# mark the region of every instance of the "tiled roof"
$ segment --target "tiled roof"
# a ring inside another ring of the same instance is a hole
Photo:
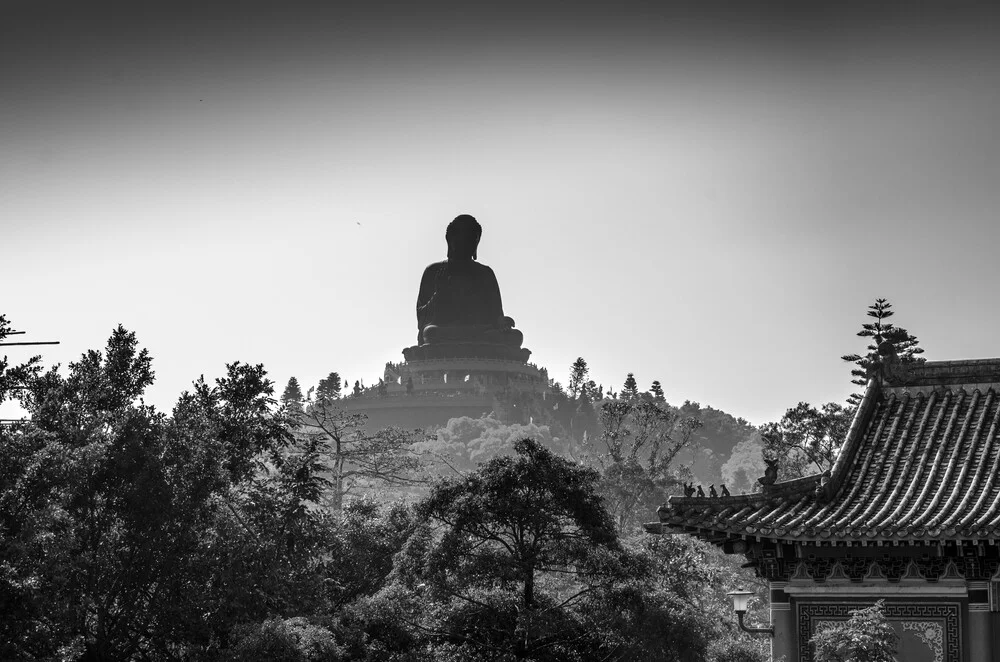
[[[712,498],[672,496],[658,511],[660,522],[645,525],[648,531],[681,530],[719,539],[749,536],[789,541],[921,541],[1000,538],[1000,359],[970,361],[929,362],[896,369],[870,381],[835,466],[827,479],[817,475],[767,486],[763,493]]]

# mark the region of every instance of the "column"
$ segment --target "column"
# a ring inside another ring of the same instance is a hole
[[[797,662],[795,620],[788,594],[784,590],[786,582],[771,581],[770,586],[770,600],[771,622],[774,629],[774,635],[771,641],[771,660],[779,660],[783,658],[787,662]]]
[[[968,588],[969,603],[968,608],[969,615],[968,622],[968,636],[970,656],[972,660],[993,660],[993,640],[992,617],[990,611],[988,583],[984,581],[968,581]]]

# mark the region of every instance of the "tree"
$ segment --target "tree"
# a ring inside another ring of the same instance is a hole
[[[10,398],[12,393],[16,396],[29,380],[38,374],[40,357],[36,356],[21,364],[11,366],[6,355],[0,358],[0,404]],[[0,315],[0,341],[8,337],[12,332],[10,324],[4,315]]]
[[[636,400],[639,396],[638,386],[633,373],[628,373],[622,389],[620,397],[625,400]]]
[[[493,416],[483,416],[478,418],[458,417],[450,419],[446,425],[438,430],[434,437],[425,439],[414,444],[413,450],[422,456],[432,458],[444,469],[443,473],[463,475],[476,470],[478,466],[500,455],[513,453],[516,440],[531,438],[555,453],[561,454],[566,452],[565,445],[553,437],[549,426],[535,424],[506,424]]]
[[[841,623],[829,623],[821,625],[810,641],[815,650],[815,658],[817,662],[894,662],[900,638],[884,615],[884,601],[880,600],[870,607],[850,611],[848,621]]]
[[[818,408],[801,401],[796,407],[788,409],[780,422],[764,424],[761,428],[760,435],[763,442],[763,454],[765,458],[779,460],[779,479],[784,480],[802,477],[812,473],[821,473],[832,468],[838,453],[845,440],[855,410],[830,402]]]
[[[169,418],[141,402],[142,393],[153,381],[152,361],[146,350],[140,350],[135,335],[118,326],[103,352],[92,350],[70,365],[66,378],[55,367],[31,380],[24,402],[32,420],[14,436],[0,439],[0,454],[5,458],[0,506],[0,551],[7,565],[0,586],[0,600],[4,605],[2,659],[75,658],[84,660],[161,659],[201,647],[231,626],[234,618],[260,615],[301,599],[318,580],[297,581],[313,569],[297,550],[310,550],[300,509],[291,508],[286,484],[294,484],[294,475],[277,476],[268,484],[255,485],[260,456],[287,444],[286,422],[275,414],[273,388],[261,367],[233,363],[213,388],[200,379],[191,393],[184,393]]]
[[[602,404],[600,419],[602,432],[600,437],[604,452],[596,452],[588,459],[600,468],[602,477],[601,489],[609,508],[615,516],[619,532],[625,532],[647,513],[665,500],[665,490],[677,482],[671,475],[671,465],[678,454],[690,441],[694,432],[700,427],[700,421],[690,417],[681,419],[666,403],[636,397],[615,400]]]
[[[345,497],[352,493],[387,486],[406,486],[420,483],[423,479],[416,474],[421,461],[412,445],[423,438],[420,431],[391,427],[374,431],[366,429],[367,415],[350,413],[327,400],[314,403],[298,420],[294,432],[302,449],[303,460],[323,469],[317,471],[327,480],[322,494],[324,503],[339,515],[343,507]]]
[[[757,478],[764,475],[766,467],[763,458],[763,445],[759,434],[753,433],[735,446],[730,457],[721,467],[721,476],[724,483],[728,485],[732,494],[755,492],[758,487]]]
[[[556,456],[536,442],[526,438],[515,443],[515,456],[497,456],[468,476],[440,481],[415,509],[425,524],[412,535],[394,570],[398,583],[409,591],[408,596],[396,593],[395,603],[411,601],[416,611],[409,615],[418,631],[428,634],[433,646],[456,652],[456,658],[477,659],[489,655],[491,659],[567,659],[562,654],[586,633],[567,611],[599,587],[624,576],[619,557],[622,553],[612,520],[602,506],[596,487],[599,474]]]
[[[723,481],[722,466],[731,455],[735,447],[757,430],[744,419],[735,417],[723,411],[692,401],[685,401],[677,410],[679,416],[697,419],[701,424],[692,437],[690,444],[678,455],[677,462],[688,464],[693,474],[706,485],[713,483],[718,484]]]
[[[342,381],[340,375],[336,372],[332,372],[325,378],[320,380],[316,392],[318,400],[332,399],[334,400],[341,397],[342,387]]]
[[[841,356],[842,360],[855,364],[855,368],[851,371],[853,385],[865,386],[873,371],[881,362],[879,347],[884,341],[891,342],[897,356],[902,363],[911,363],[922,362],[926,360],[918,356],[925,351],[919,347],[917,338],[902,327],[897,327],[886,320],[894,315],[891,304],[885,298],[877,298],[875,303],[869,306],[866,314],[875,321],[862,324],[862,329],[856,334],[861,337],[870,339],[866,355],[852,354]],[[857,406],[863,397],[860,393],[852,393],[847,400],[850,405]]]
[[[661,384],[658,380],[654,380],[650,388],[650,392],[655,400],[661,402],[665,401],[664,391]]]
[[[583,357],[578,357],[571,367],[571,371],[568,386],[568,390],[571,398],[576,399],[585,388],[589,372],[589,367]]]
[[[300,385],[296,377],[290,377],[281,397],[281,402],[292,411],[301,411],[304,398]]]

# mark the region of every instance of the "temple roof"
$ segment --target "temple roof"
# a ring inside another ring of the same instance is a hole
[[[685,531],[716,539],[762,538],[791,542],[829,541],[862,543],[1000,539],[1000,359],[895,364],[870,381],[830,476],[816,475],[766,486],[762,493],[713,498],[672,496],[658,511],[660,522],[645,525],[648,532]]]

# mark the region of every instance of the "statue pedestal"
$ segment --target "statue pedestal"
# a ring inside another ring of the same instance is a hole
[[[528,349],[499,344],[476,342],[452,342],[448,343],[425,344],[413,346],[403,349],[403,355],[407,362],[443,359],[486,359],[508,361],[522,363],[527,363],[531,353]]]
[[[529,405],[536,398],[544,398],[549,389],[547,371],[527,362],[530,350],[502,345],[478,343],[423,344],[403,350],[405,362],[387,364],[383,379],[384,387],[380,396],[373,388],[361,395],[343,399],[344,408],[353,413],[364,413],[369,416],[368,425],[371,430],[393,425],[405,428],[421,428],[432,429],[445,424],[452,418],[466,416],[475,418],[492,412],[504,423],[528,423],[530,419]]]

